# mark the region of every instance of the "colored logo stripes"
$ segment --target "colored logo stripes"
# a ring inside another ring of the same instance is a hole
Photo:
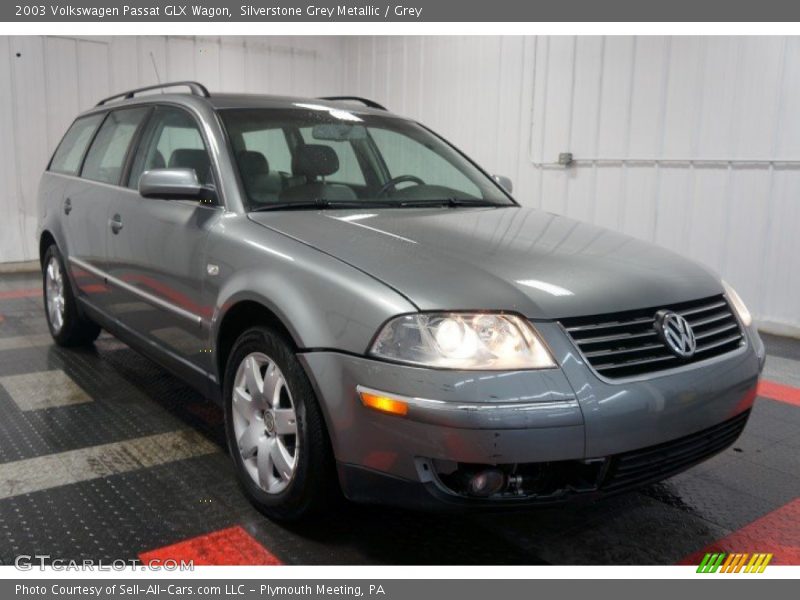
[[[755,553],[751,554],[745,553],[706,553],[703,559],[697,569],[697,573],[737,573],[741,572],[746,573],[763,573],[773,557],[773,553]]]

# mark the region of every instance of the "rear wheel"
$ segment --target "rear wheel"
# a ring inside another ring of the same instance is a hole
[[[44,306],[49,329],[53,338],[58,345],[65,346],[77,346],[90,344],[99,336],[101,329],[98,325],[84,317],[79,312],[62,259],[57,247],[54,243],[47,250],[44,256],[43,267],[43,286]]]
[[[281,334],[267,327],[255,327],[242,333],[234,345],[227,363],[224,385],[226,433],[230,452],[241,484],[249,498],[267,516],[279,520],[297,520],[319,512],[336,496],[329,493],[336,490],[334,464],[323,418],[312,387],[289,343]]]

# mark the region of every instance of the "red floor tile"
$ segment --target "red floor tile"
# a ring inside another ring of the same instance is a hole
[[[698,565],[706,553],[721,552],[732,553],[736,552],[749,553],[770,553],[774,555],[770,564],[777,565],[800,565],[800,498],[796,499],[697,552],[682,559],[679,564]]]
[[[201,419],[207,424],[212,426],[221,425],[224,423],[224,412],[218,407],[210,403],[205,403],[201,404],[193,404],[186,406],[187,410]]]
[[[138,557],[145,563],[155,560],[162,561],[168,560],[187,561],[193,561],[195,566],[223,565],[281,565],[281,561],[261,545],[240,526],[235,526],[230,528],[214,532],[161,548],[141,553]]]
[[[25,288],[23,289],[0,291],[0,300],[9,299],[16,299],[21,298],[41,296],[42,292],[42,288]]]
[[[758,386],[757,395],[779,401],[795,405],[800,407],[800,389],[775,382],[767,380],[761,380]]]

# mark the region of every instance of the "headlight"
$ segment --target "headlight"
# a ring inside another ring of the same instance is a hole
[[[398,317],[388,322],[379,333],[370,351],[373,356],[411,364],[442,368],[478,370],[505,370],[551,368],[557,366],[549,351],[537,333],[527,321],[514,315],[477,313],[439,313],[435,314],[417,314]]]
[[[736,291],[726,282],[722,281],[726,296],[727,296],[740,319],[745,326],[750,326],[752,323],[752,316],[744,303]]]

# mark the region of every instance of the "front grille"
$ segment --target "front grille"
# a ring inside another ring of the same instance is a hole
[[[737,320],[723,295],[709,298],[667,306],[561,320],[561,324],[594,370],[607,378],[620,378],[653,373],[718,356],[734,350],[745,342]],[[696,353],[689,359],[678,358],[666,346],[655,331],[655,313],[662,309],[672,310],[687,319],[695,334],[697,345]]]
[[[617,455],[611,458],[609,468],[600,489],[608,492],[636,486],[647,482],[660,480],[685,469],[723,450],[735,442],[744,428],[750,413],[748,410],[729,420],[706,430],[665,443]]]

